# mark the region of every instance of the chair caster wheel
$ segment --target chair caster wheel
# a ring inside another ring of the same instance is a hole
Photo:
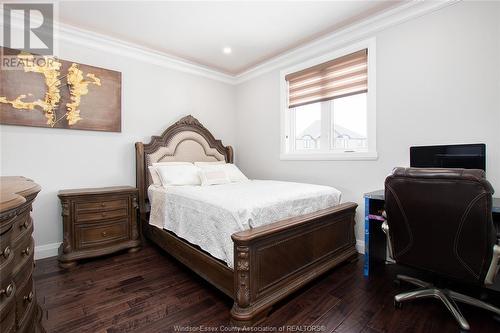
[[[394,300],[394,307],[397,309],[401,309],[402,307],[402,302],[397,302],[399,301]]]

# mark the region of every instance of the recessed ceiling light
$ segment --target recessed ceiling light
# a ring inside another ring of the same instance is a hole
[[[229,47],[224,47],[222,51],[223,51],[224,54],[230,54],[232,53],[232,49]]]

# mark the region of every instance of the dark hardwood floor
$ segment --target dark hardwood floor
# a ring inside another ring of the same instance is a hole
[[[156,247],[149,244],[136,254],[125,253],[85,262],[70,270],[59,269],[56,258],[36,261],[35,277],[38,299],[44,311],[43,325],[48,332],[167,332],[176,331],[176,327],[196,326],[200,329],[216,328],[219,332],[229,327],[229,311],[232,304],[231,300]],[[398,286],[392,282],[392,265],[383,266],[368,279],[362,276],[362,257],[359,261],[345,264],[331,271],[280,303],[260,326],[279,329],[282,325],[285,331],[299,331],[305,329],[328,332],[459,332],[458,327],[443,305],[434,300],[426,300],[405,304],[401,310],[394,309],[392,296],[396,293],[413,287],[404,285]],[[500,332],[500,323],[496,322],[489,313],[464,305],[460,307],[471,325],[473,332]],[[308,328],[303,325],[316,325]]]

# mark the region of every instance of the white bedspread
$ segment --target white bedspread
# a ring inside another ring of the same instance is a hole
[[[332,187],[299,183],[263,180],[253,180],[251,181],[209,186],[174,186],[167,189],[159,186],[151,185],[148,191],[151,204],[150,224],[171,231],[180,237],[198,246],[216,258],[223,260],[229,267],[233,268],[233,243],[231,237],[233,233],[268,224],[285,218],[302,215],[340,204],[341,192]]]

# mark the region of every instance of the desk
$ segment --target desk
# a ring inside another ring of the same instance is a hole
[[[381,213],[384,208],[385,195],[384,190],[379,190],[364,194],[365,204],[365,245],[364,268],[364,275],[369,276],[371,267],[378,262],[385,262],[387,257],[386,246],[386,237],[381,228],[383,221],[376,218],[381,215]],[[500,225],[500,198],[493,198],[492,207],[493,215],[493,219],[497,225]]]

